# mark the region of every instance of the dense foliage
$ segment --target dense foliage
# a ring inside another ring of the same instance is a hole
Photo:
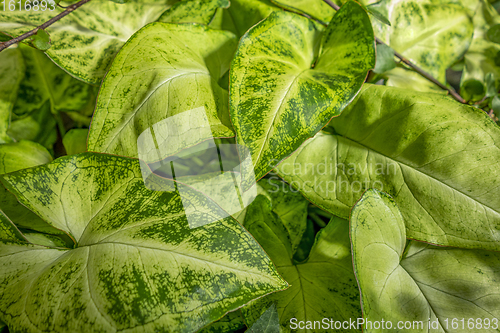
[[[330,332],[335,331],[500,332],[500,130],[497,123],[500,112],[500,3],[486,0],[391,0],[332,3],[321,0],[92,0],[45,28],[0,52],[0,330],[4,332]],[[72,2],[42,1],[36,11],[34,1],[6,2],[0,9],[0,44],[32,30],[68,8]]]

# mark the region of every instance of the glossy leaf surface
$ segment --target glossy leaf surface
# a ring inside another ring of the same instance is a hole
[[[500,236],[500,181],[498,163],[500,156],[500,129],[483,111],[461,104],[439,94],[426,94],[379,86],[371,85],[362,90],[358,98],[337,118],[330,123],[335,134],[319,134],[307,142],[288,159],[279,166],[279,173],[316,205],[347,218],[350,210],[366,189],[374,187],[390,194],[399,206],[406,223],[408,237],[415,239],[442,245],[499,250],[498,240]]]

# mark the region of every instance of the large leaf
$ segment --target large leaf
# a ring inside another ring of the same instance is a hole
[[[408,237],[438,244],[474,248],[499,249],[500,217],[500,170],[497,165],[500,158],[500,129],[483,111],[461,104],[439,94],[425,94],[381,86],[369,85],[342,115],[331,122],[335,134],[319,134],[310,140],[279,167],[279,173],[316,205],[347,219],[351,207],[355,204],[365,189],[375,187],[392,195],[400,207],[406,223]]]
[[[13,331],[40,330],[55,332],[79,332],[127,330],[132,332],[157,331],[190,332],[195,331],[255,298],[284,288],[288,285],[281,279],[269,259],[253,238],[231,217],[197,228],[189,228],[179,192],[152,191],[145,188],[137,160],[101,154],[85,153],[59,159],[49,164],[4,175],[2,181],[17,195],[21,202],[56,227],[64,230],[77,241],[78,247],[71,250],[62,250],[26,244],[0,243],[0,300],[0,317]],[[189,199],[196,202],[197,211],[191,211],[190,218],[203,219],[207,215],[214,217],[221,216],[222,211],[209,200],[192,191]]]
[[[12,109],[16,100],[19,85],[23,78],[25,73],[23,57],[19,48],[9,48],[0,53],[0,143],[12,142],[12,140],[7,134],[8,127],[9,127]]]
[[[351,231],[354,266],[361,293],[364,319],[372,322],[384,320],[391,323],[392,329],[388,328],[388,322],[382,330],[365,325],[365,332],[393,332],[400,322],[410,322],[414,331],[427,332],[430,324],[433,332],[468,332],[473,331],[498,332],[498,318],[500,314],[500,253],[478,250],[467,250],[455,248],[444,248],[413,241],[405,248],[406,241],[405,226],[403,218],[393,200],[386,195],[375,190],[367,191],[353,209],[351,219]]]
[[[133,157],[138,157],[138,149],[148,152],[154,151],[153,155],[140,156],[152,162],[174,154],[185,148],[215,137],[226,137],[233,136],[227,108],[227,91],[218,86],[217,81],[227,70],[236,45],[236,38],[232,33],[213,30],[194,24],[184,24],[152,23],[135,34],[118,54],[102,85],[89,135],[88,146],[89,151],[98,151]],[[141,133],[154,130],[155,139],[151,140],[151,146],[138,147],[138,139]],[[156,150],[161,151],[162,157],[156,154]]]
[[[281,329],[285,332],[294,331],[292,317],[299,321],[320,321],[324,318],[331,318],[342,321],[356,318],[360,316],[359,295],[353,271],[350,250],[348,225],[347,221],[337,218],[332,219],[327,226],[320,231],[307,261],[299,264],[294,263],[289,234],[279,216],[272,212],[270,200],[260,194],[249,207],[244,223],[245,228],[251,233],[263,247],[277,267],[278,271],[291,286],[287,290],[270,295],[251,303],[241,309],[249,326],[256,322],[269,307],[274,303],[278,312]],[[299,332],[320,332],[312,329],[295,330]]]
[[[460,5],[450,3],[445,0],[438,1],[426,0],[383,0],[373,7],[390,20],[391,26],[373,19],[375,35],[411,61],[444,83],[446,69],[463,56],[470,44],[473,31],[472,22],[465,9]]]
[[[500,87],[500,44],[490,41],[487,35],[488,30],[494,26],[500,23],[500,16],[493,6],[487,1],[480,0],[479,4],[473,19],[474,27],[474,36],[470,47],[464,57],[465,63],[463,74],[461,80],[461,94],[476,100],[480,100],[486,92],[486,75],[490,73],[494,74],[494,80],[497,92]],[[474,98],[474,93],[470,90],[476,81],[480,87],[478,96]]]
[[[57,64],[76,77],[93,84],[99,84],[116,54],[131,35],[145,25],[156,20],[164,10],[170,7],[169,1],[148,2],[139,0],[130,1],[126,4],[118,4],[108,0],[93,0],[49,27],[46,31],[51,35],[52,47],[46,52]],[[8,34],[14,37],[22,34],[47,21],[64,10],[58,7],[51,11],[0,11],[0,31]],[[70,5],[67,3],[60,3],[64,6]]]
[[[305,140],[316,133],[334,116],[338,115],[359,91],[369,69],[373,68],[375,61],[374,38],[369,18],[363,8],[355,2],[349,2],[336,14],[323,34],[314,22],[304,17],[286,12],[275,12],[248,32],[241,40],[231,68],[230,105],[231,119],[236,131],[238,144],[248,147],[253,160],[256,180],[262,178],[281,160],[298,148]],[[250,179],[252,173],[248,172],[245,179],[246,186],[250,186],[255,179]]]
[[[162,14],[158,20],[158,22],[171,23],[197,23],[207,25],[211,23],[218,10],[224,8],[228,8],[230,4],[229,0],[185,0],[177,3]]]

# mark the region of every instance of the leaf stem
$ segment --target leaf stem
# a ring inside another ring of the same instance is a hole
[[[326,227],[326,223],[315,213],[310,212],[309,215],[319,227],[323,228]]]
[[[0,52],[5,49],[12,45],[21,41],[36,34],[40,29],[44,29],[48,27],[81,6],[91,0],[82,0],[78,2],[69,6],[62,12],[41,25],[32,30],[10,40],[5,42],[0,42]]]
[[[466,102],[452,87],[448,87],[439,81],[431,75],[416,65],[411,62],[402,55],[393,49],[394,51],[394,55],[404,63],[425,78],[438,86],[442,89],[447,91],[451,95],[459,102],[465,104]],[[322,0],[335,10],[337,11],[341,8],[330,0]],[[375,41],[376,39],[377,44],[387,45],[387,44],[375,36]]]

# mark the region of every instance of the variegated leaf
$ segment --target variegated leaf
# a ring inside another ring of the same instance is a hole
[[[46,31],[51,35],[52,46],[47,52],[51,59],[73,76],[92,84],[99,84],[116,54],[131,35],[145,25],[156,20],[174,1],[169,0],[153,2],[134,0],[124,4],[118,4],[108,0],[93,0],[86,4],[49,27]],[[47,21],[64,10],[56,6],[53,12],[49,9],[42,11],[0,11],[0,31],[14,37],[22,34]],[[70,4],[62,2],[62,7]]]
[[[333,127],[332,134],[320,133],[306,143],[279,166],[279,174],[313,203],[339,216],[347,218],[351,209],[367,188],[376,188],[392,195],[400,208],[406,224],[408,237],[440,245],[498,250],[500,235],[500,169],[497,164],[500,159],[500,128],[481,110],[456,102],[447,96],[431,93],[422,93],[376,85],[367,85],[358,97],[339,117],[332,120],[329,125]]]
[[[256,179],[250,179],[251,172],[246,173],[245,186],[250,186],[252,182],[268,173],[276,164],[295,150],[308,138],[316,133],[334,116],[338,115],[357,93],[363,83],[367,73],[375,65],[375,50],[373,33],[368,15],[360,5],[354,2],[347,2],[334,17],[324,33],[314,22],[304,17],[288,12],[276,12],[250,30],[241,40],[231,67],[230,106],[231,119],[236,131],[238,144],[248,147],[252,156]]]
[[[229,217],[195,229],[189,228],[182,202],[178,193],[147,190],[144,185],[138,160],[102,154],[84,153],[58,159],[47,165],[23,170],[3,176],[2,180],[18,197],[22,203],[55,226],[64,230],[75,239],[78,245],[75,249],[57,249],[34,245],[5,242],[0,242],[0,318],[14,331],[87,332],[91,331],[114,332],[118,331],[141,332],[165,331],[174,332],[194,332],[253,299],[287,287],[260,246],[235,220]],[[190,218],[200,219],[221,216],[221,210],[208,199],[193,192],[189,199],[196,203],[197,211],[190,211]]]
[[[368,190],[353,208],[351,216],[351,235],[354,266],[362,297],[363,316],[366,322],[371,321],[373,325],[365,324],[363,332],[394,332],[401,323],[412,322],[412,330],[420,332],[498,332],[498,318],[500,314],[500,280],[499,276],[500,254],[496,252],[437,247],[424,243],[412,241],[407,245],[404,220],[393,200],[385,194],[375,190]],[[375,329],[373,322],[383,320],[393,326],[384,325],[381,329]]]
[[[299,263],[294,262],[289,234],[279,216],[272,212],[270,202],[265,196],[259,195],[249,207],[244,223],[245,228],[251,233],[263,247],[277,267],[278,271],[291,286],[288,290],[275,293],[257,300],[242,308],[242,312],[248,326],[252,327],[273,303],[276,307],[282,332],[325,332],[320,330],[293,328],[291,319],[294,318],[298,321],[320,321],[324,318],[331,318],[342,321],[351,319],[355,321],[361,314],[359,303],[359,294],[352,266],[349,237],[349,223],[341,218],[334,218],[318,234],[307,261]]]
[[[211,23],[218,10],[231,6],[229,0],[185,0],[177,3],[162,14],[158,20],[158,22],[171,23],[197,23],[207,25]]]
[[[89,135],[88,150],[134,157],[138,157],[138,149],[149,151],[160,150],[162,155],[152,154],[148,161],[160,160],[212,137],[233,137],[227,106],[227,92],[218,85],[217,81],[228,69],[236,44],[236,37],[230,32],[212,30],[198,24],[172,24],[159,22],[151,24],[137,32],[120,51],[102,85]],[[141,133],[152,130],[157,141],[154,147],[138,147],[138,139]]]

